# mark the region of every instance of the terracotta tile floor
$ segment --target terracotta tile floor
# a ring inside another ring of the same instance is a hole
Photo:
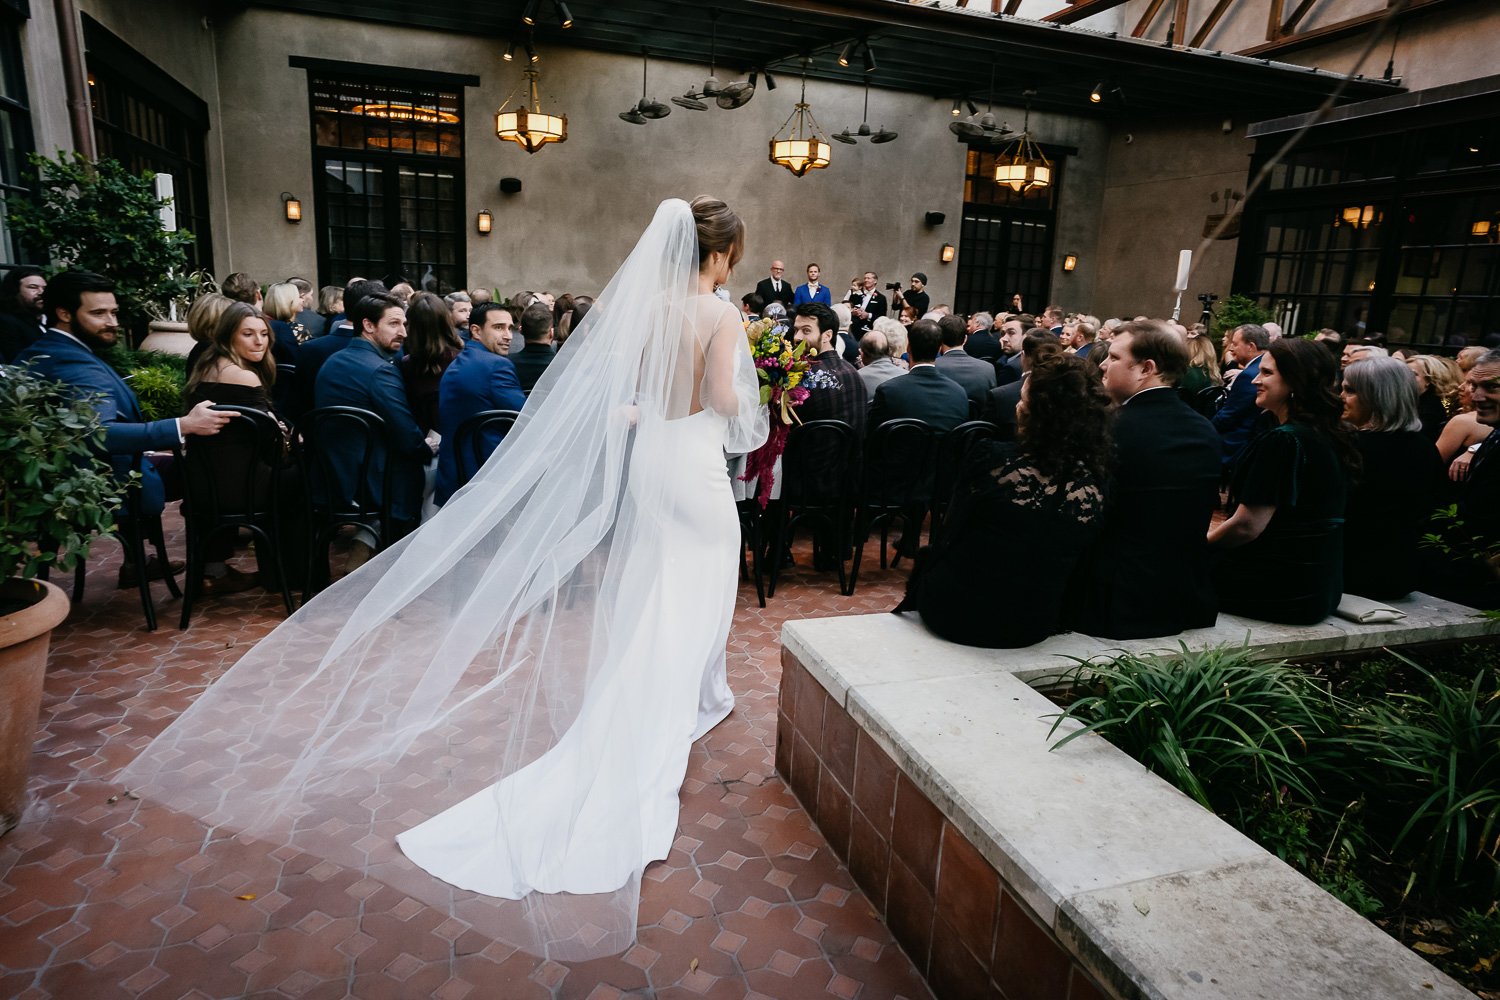
[[[695,746],[681,797],[680,834],[670,858],[646,871],[637,944],[621,956],[571,965],[541,961],[498,944],[393,889],[294,851],[217,836],[182,814],[116,794],[106,779],[283,616],[277,598],[258,592],[203,601],[188,632],[175,629],[178,605],[156,584],[161,628],[145,633],[136,592],[113,589],[120,550],[108,541],[98,547],[84,600],[54,637],[31,785],[33,804],[22,824],[0,842],[0,997],[110,998],[300,997],[573,998],[923,998],[932,994],[773,768],[781,624],[790,619],[888,610],[904,585],[905,571],[881,571],[872,541],[855,597],[841,597],[830,575],[812,573],[806,546],[766,610],[756,607],[753,586],[743,585],[729,645],[730,682],[739,699],[734,714]],[[181,552],[180,530],[169,535],[169,551]]]

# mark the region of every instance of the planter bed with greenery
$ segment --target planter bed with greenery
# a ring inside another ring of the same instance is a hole
[[[1160,657],[1130,655],[1081,662],[1065,673],[1033,681],[1064,708],[1057,720],[1074,719],[1086,727],[1057,741],[1058,746],[1095,731],[1487,1000],[1500,998],[1500,642],[1483,641],[1296,664],[1258,661],[1244,648],[1219,647]]]

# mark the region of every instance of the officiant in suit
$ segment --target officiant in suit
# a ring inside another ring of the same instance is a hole
[[[1113,639],[1159,638],[1215,624],[1217,609],[1206,537],[1218,499],[1221,442],[1211,423],[1183,401],[1174,388],[1190,365],[1186,346],[1172,329],[1158,320],[1125,323],[1110,342],[1103,368],[1103,387],[1117,405],[1112,430],[1116,453],[1115,480],[1101,535],[1074,571],[1069,626],[1087,635]]]
[[[784,278],[785,266],[782,260],[772,260],[770,268],[770,276],[760,281],[755,289],[765,305],[777,300],[783,303],[789,314],[794,305],[795,292],[790,282]]]
[[[856,342],[870,329],[875,319],[887,314],[888,308],[887,301],[877,288],[878,277],[874,271],[866,271],[859,289],[851,289],[847,300],[853,316],[850,332]]]

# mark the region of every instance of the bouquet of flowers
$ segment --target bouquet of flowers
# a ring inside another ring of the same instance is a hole
[[[766,443],[747,457],[746,468],[741,481],[756,481],[756,498],[763,510],[771,496],[775,465],[784,450],[792,421],[801,422],[795,411],[808,397],[810,391],[802,384],[808,373],[807,344],[793,342],[789,329],[784,323],[763,319],[746,323],[746,333],[760,383],[760,402],[770,408],[770,428]]]

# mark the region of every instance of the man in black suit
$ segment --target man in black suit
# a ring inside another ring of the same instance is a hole
[[[1059,340],[1047,330],[1040,328],[1031,328],[1024,336],[1019,354],[1021,359],[1022,378],[991,390],[986,395],[982,416],[998,426],[1001,440],[1012,440],[1016,433],[1016,410],[1020,400],[1024,379],[1037,357],[1044,353],[1060,353],[1062,349]]]
[[[877,288],[878,276],[872,270],[864,273],[860,288],[851,290],[847,302],[852,312],[851,336],[856,343],[871,327],[875,319],[887,314],[887,301]]]
[[[1005,321],[1001,327],[999,341],[1001,353],[994,359],[995,364],[997,385],[1002,386],[1020,381],[1022,374],[1022,346],[1026,328],[1019,319],[1012,318]]]
[[[520,326],[525,345],[521,351],[510,355],[523,391],[529,393],[555,358],[553,342],[553,310],[541,302],[535,302],[524,310],[521,317]]]
[[[774,301],[781,301],[790,313],[794,303],[795,290],[790,282],[784,279],[785,264],[780,260],[772,260],[770,268],[770,276],[760,281],[756,288],[756,293],[766,305]]]
[[[876,389],[870,411],[869,423],[872,429],[889,420],[911,418],[924,420],[942,434],[968,420],[969,398],[960,384],[940,371],[936,363],[944,335],[938,322],[921,319],[908,329],[909,372],[886,381]]]
[[[992,363],[966,353],[965,345],[968,338],[967,325],[962,317],[950,314],[937,321],[941,334],[941,352],[936,361],[937,370],[960,385],[973,404],[976,414],[982,407],[988,392],[997,386],[996,373]]]
[[[1206,536],[1218,498],[1221,440],[1210,422],[1183,402],[1174,387],[1187,370],[1190,359],[1183,339],[1162,321],[1142,320],[1121,326],[1110,343],[1103,369],[1104,388],[1118,407],[1113,424],[1116,464],[1115,485],[1100,537],[1076,570],[1071,591],[1071,626],[1084,634],[1113,639],[1157,638],[1214,625],[1217,612]]]
[[[969,317],[967,328],[968,337],[963,350],[972,357],[984,359],[994,364],[1003,359],[1003,352],[1000,340],[996,335],[994,329],[994,317],[989,312],[978,312]]]

